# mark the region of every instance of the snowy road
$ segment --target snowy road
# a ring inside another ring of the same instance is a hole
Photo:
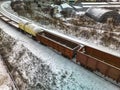
[[[62,71],[63,72],[67,71],[68,73],[68,79],[67,77],[66,82],[69,84],[67,85],[72,87],[69,90],[116,90],[120,90],[120,88],[114,85],[100,77],[89,71],[84,69],[84,68],[80,66],[75,64],[66,58],[65,58],[59,54],[55,52],[51,48],[41,45],[37,42],[26,36],[25,35],[6,24],[2,21],[0,19],[0,25],[2,26],[0,26],[3,30],[21,43],[26,47],[35,55],[39,58],[40,58],[44,61],[51,67],[52,71],[56,73],[57,74]],[[73,81],[69,79],[69,75],[73,74],[71,75],[73,75],[74,81]],[[59,89],[61,90],[68,90],[64,85],[64,88]]]

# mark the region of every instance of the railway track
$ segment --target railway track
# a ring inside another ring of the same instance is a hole
[[[93,48],[89,48],[90,46],[85,44],[85,43],[78,41],[80,40],[75,41],[71,38],[62,34],[60,36],[59,33],[49,30],[46,29],[41,27],[41,28],[46,31],[42,33],[37,36],[38,37],[38,41],[42,42],[44,44],[50,46],[51,43],[51,47],[53,47],[55,49],[63,53],[64,54],[63,55],[68,57],[68,58],[70,57],[71,60],[73,54],[73,57],[74,56],[74,52],[72,52],[73,53],[72,55],[70,50],[67,50],[65,46],[59,44],[60,42],[57,43],[53,38],[49,37],[49,35],[56,35],[56,34],[60,37],[54,36],[57,38],[61,41],[68,42],[67,40],[72,41],[70,42],[75,42],[79,43],[80,46],[84,46],[80,48],[82,49],[78,51],[77,54],[77,60],[78,64],[79,62],[84,66],[86,67],[84,68],[92,69],[92,71],[97,70],[101,71],[104,75],[114,79],[118,82],[120,81],[120,71],[119,64],[120,58],[118,53],[118,57],[117,55],[112,55],[111,53],[107,54],[109,53],[106,54],[103,50],[97,49],[93,46]],[[2,5],[1,9],[2,7],[3,11],[2,9],[0,16],[1,19],[10,25],[16,28],[19,28],[18,23],[19,25],[19,22],[23,20],[24,22],[24,20],[16,16],[11,14],[6,11],[5,10]],[[97,54],[103,54],[102,56],[106,55],[105,58],[103,57],[98,58]],[[110,61],[111,59],[108,58],[111,57],[115,57],[115,62],[114,61]],[[104,69],[107,71],[101,70],[100,66],[104,67],[103,69]],[[111,73],[115,73],[113,72],[118,72],[114,74],[117,76],[113,77],[115,76]],[[110,63],[114,63],[115,67],[111,64]],[[44,38],[41,40],[43,41],[40,41],[41,39],[40,37]],[[103,61],[105,61],[106,60],[108,59],[105,63]],[[45,38],[49,38],[49,40],[47,39]],[[66,53],[64,53],[62,52],[65,52],[66,50]],[[108,63],[109,60],[109,64],[105,64]],[[105,68],[104,66],[104,65],[106,65]],[[103,58],[103,60],[102,62],[101,58],[102,60]],[[84,59],[85,62],[83,62]],[[100,64],[99,66],[99,61],[100,63]],[[72,56],[68,56],[70,55],[71,55]],[[99,67],[96,66],[98,65]],[[47,34],[45,33],[47,32]],[[64,40],[62,39],[66,39]],[[63,42],[62,44],[64,44]],[[88,48],[88,52],[87,50]],[[46,37],[45,35],[46,34]],[[68,46],[69,48],[69,45]],[[76,54],[76,51],[75,52]],[[82,60],[81,59],[82,57]],[[92,62],[89,62],[90,61]],[[101,64],[102,63],[102,65]]]

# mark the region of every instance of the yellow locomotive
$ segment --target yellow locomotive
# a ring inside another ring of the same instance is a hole
[[[43,31],[43,29],[35,24],[32,23],[25,20],[26,21],[20,21],[19,24],[19,28],[24,31],[33,36],[36,36],[36,34]]]

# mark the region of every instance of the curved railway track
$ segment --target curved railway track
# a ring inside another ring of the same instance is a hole
[[[85,47],[81,47],[77,52],[77,61],[75,62],[80,62],[82,65],[91,70],[94,71],[94,69],[96,70],[100,69],[98,70],[104,74],[104,75],[109,77],[112,78],[118,82],[120,82],[120,69],[119,65],[120,61],[120,55],[118,53],[114,54],[109,51],[111,50],[106,51],[106,48],[105,50],[101,50],[99,47],[89,46],[89,45],[85,43],[80,41],[81,40],[76,40],[72,38],[62,34],[60,34],[56,32],[46,29],[42,27],[41,27],[45,32],[42,33],[42,34],[38,34],[38,38],[37,38],[38,40],[42,38],[43,38],[43,39],[43,43],[42,41],[39,41],[46,45],[51,46],[48,44],[52,42],[49,40],[46,42],[44,42],[46,40],[44,37],[49,38],[53,40],[55,39],[48,36],[51,35],[56,35],[54,36],[60,40],[63,40],[60,38],[65,38],[65,39],[73,42],[77,42],[80,46],[84,46]],[[1,11],[0,18],[4,21],[10,25],[12,25],[14,27],[19,28],[19,25],[18,25],[20,21],[24,21],[24,19],[18,17],[6,11],[2,3],[1,7]],[[111,57],[113,57],[116,61],[117,62],[112,61],[108,64],[105,64],[109,61],[104,62],[106,63],[102,62],[106,60],[108,59],[109,60],[112,60],[108,58]],[[60,48],[56,48],[60,46],[56,46],[52,48],[56,49],[60,49],[58,51],[63,52],[65,52],[60,50],[61,46]],[[116,72],[117,72],[115,77],[112,75],[110,74],[115,72]],[[99,54],[103,56],[106,55],[104,59],[104,57],[100,57],[97,55],[95,54]],[[102,68],[106,70],[107,71],[101,70],[101,66],[105,68]],[[52,44],[57,45],[59,45],[53,42]],[[68,52],[64,54],[71,55],[69,54],[68,53]],[[43,34],[46,35],[46,36],[41,35]],[[102,59],[104,60],[102,61],[100,61]],[[85,62],[81,61],[84,60]],[[104,67],[104,65],[105,65],[107,66]],[[113,65],[111,64],[114,63]],[[96,66],[98,65],[99,67]],[[29,22],[31,22],[30,20]],[[64,49],[66,49],[65,47]],[[72,58],[71,56],[70,58]],[[100,62],[100,64],[98,63]],[[117,83],[116,85],[118,85]],[[57,37],[58,36],[60,37]],[[89,62],[90,61],[92,62]],[[7,62],[6,63],[7,65]],[[101,64],[102,63],[102,66]],[[116,66],[113,66],[114,65]]]

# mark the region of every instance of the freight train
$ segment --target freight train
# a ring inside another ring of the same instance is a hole
[[[44,28],[43,28],[25,20],[15,24],[15,23],[13,24],[11,19],[7,18],[3,15],[1,13],[0,18],[3,20],[7,23],[17,28],[22,31],[27,33],[33,36],[36,40],[40,42],[40,43],[53,48],[53,50],[56,50],[62,54],[60,55],[62,55],[72,60],[73,57],[76,58],[76,63],[78,63],[82,66],[83,66],[88,69],[92,71],[96,71],[101,73],[105,76],[111,78],[117,82],[118,83],[120,83],[120,57],[116,56],[113,55],[108,53],[109,52],[104,52],[101,50],[96,49],[86,45],[84,45],[78,42],[75,42],[59,35],[53,34],[55,33],[50,32]]]

